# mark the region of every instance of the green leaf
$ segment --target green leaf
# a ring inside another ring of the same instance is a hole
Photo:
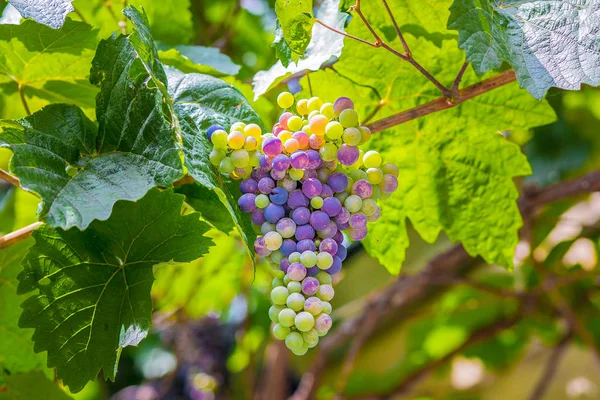
[[[19,322],[20,327],[34,328],[35,351],[48,351],[48,366],[57,368],[58,377],[74,392],[81,390],[89,380],[95,379],[101,368],[105,377],[114,380],[121,349],[126,346],[137,345],[146,335],[151,323],[152,303],[150,291],[153,280],[152,265],[167,262],[189,262],[205,254],[213,242],[204,235],[210,228],[207,224],[199,220],[199,214],[180,215],[184,196],[153,189],[137,203],[123,201],[116,203],[109,221],[94,221],[84,232],[74,229],[66,231],[44,225],[34,231],[33,236],[36,242],[22,263],[24,270],[19,276],[19,293],[36,291],[36,295],[23,302],[23,313]]]
[[[7,191],[3,193],[0,192],[0,236],[9,233],[13,230],[15,223],[16,218],[15,211],[15,203],[17,188],[13,187],[9,187]],[[2,187],[0,185],[0,190]]]
[[[236,64],[226,55],[221,53],[218,48],[197,46],[186,46],[182,45],[171,48],[164,46],[159,46],[159,56],[162,63],[176,68],[185,73],[199,73],[219,77],[230,75],[237,75],[241,67]]]
[[[201,214],[203,219],[207,221],[224,233],[229,233],[235,227],[230,212],[221,201],[215,191],[195,182],[194,183],[183,185],[175,189],[176,192],[186,196],[186,203]]]
[[[60,387],[45,376],[39,371],[32,371],[32,372],[10,375],[7,379],[7,384],[5,390],[0,391],[0,400],[29,400],[33,399],[56,400],[71,400],[72,398],[63,391]]]
[[[311,40],[312,33],[312,29],[314,22],[312,11],[312,0],[277,0],[275,4],[275,9],[285,41],[293,54],[292,58],[297,60],[297,57],[303,57],[306,50]]]
[[[467,53],[467,57],[479,75],[491,70],[499,68],[504,60],[514,68],[521,86],[527,89],[534,97],[541,99],[551,86],[571,90],[579,90],[582,84],[596,86],[600,85],[600,42],[597,38],[600,27],[600,19],[592,17],[600,12],[600,4],[593,0],[584,0],[577,2],[569,2],[537,0],[501,2],[486,0],[456,0],[452,6],[448,27],[459,31],[459,44]]]
[[[24,18],[30,18],[41,24],[46,25],[54,29],[58,29],[62,27],[68,14],[74,10],[72,3],[73,0],[38,0],[34,1],[22,0],[9,0],[9,3],[15,7]]]
[[[16,113],[9,114],[1,111],[3,117],[17,118],[26,114],[18,94],[19,85],[23,91],[32,113],[50,102],[61,102],[78,105],[91,111],[97,90],[88,80],[91,63],[97,44],[97,32],[85,23],[67,20],[61,29],[55,30],[31,21],[25,21],[20,25],[0,25],[0,94],[6,98],[8,105],[14,108]]]
[[[237,199],[239,195],[238,185],[231,182],[229,178],[220,174],[208,161],[212,146],[206,137],[205,131],[213,124],[219,124],[228,130],[233,123],[240,121],[262,125],[259,117],[250,106],[242,94],[233,86],[219,79],[207,75],[193,74],[185,74],[172,69],[168,69],[169,88],[174,104],[175,111],[179,118],[183,140],[183,151],[185,155],[185,162],[189,175],[202,185],[215,191],[221,201],[229,211],[247,247],[250,254],[254,254],[253,245],[255,235],[248,216],[242,213],[237,206]]]
[[[283,30],[282,29],[279,20],[276,20],[276,27],[274,33],[274,39],[271,47],[275,48],[276,54],[277,59],[279,59],[282,65],[286,68],[293,62],[298,62],[300,55],[294,54],[284,38]]]
[[[270,89],[274,85],[290,75],[305,70],[316,71],[326,62],[333,58],[341,55],[345,37],[328,29],[317,23],[312,29],[312,39],[306,50],[305,56],[302,60],[294,59],[297,64],[289,65],[287,44],[283,39],[281,31],[276,30],[276,37],[274,43],[279,61],[267,71],[261,71],[256,74],[253,81],[255,100]],[[317,12],[317,18],[333,28],[344,31],[344,27],[349,14],[339,12],[339,0],[325,0]]]

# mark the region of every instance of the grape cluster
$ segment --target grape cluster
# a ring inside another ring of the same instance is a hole
[[[386,198],[398,188],[398,168],[392,164],[383,164],[381,155],[375,151],[364,152],[357,147],[370,140],[371,132],[367,127],[359,125],[358,116],[350,99],[343,97],[333,103],[325,103],[319,98],[301,99],[294,105],[295,99],[291,93],[285,92],[278,96],[278,105],[287,111],[283,112],[271,133],[262,134],[261,128],[255,124],[234,123],[228,133],[220,126],[213,124],[206,133],[214,146],[209,161],[233,179],[241,179],[240,187],[242,194],[237,204],[243,212],[249,213],[252,222],[260,233],[254,244],[256,253],[280,268],[278,276],[274,278],[269,315],[274,324],[273,335],[283,341],[294,354],[302,355],[317,344],[320,337],[326,335],[332,324],[330,302],[334,296],[332,276],[340,271],[347,254],[342,230],[353,240],[361,240],[367,235],[367,222],[375,222],[381,216],[377,200]]]

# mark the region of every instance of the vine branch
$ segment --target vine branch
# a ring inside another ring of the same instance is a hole
[[[23,85],[20,83],[18,83],[18,90],[21,101],[27,115],[30,116],[31,114],[27,101],[25,96],[24,89]]]
[[[20,187],[20,181],[17,177],[2,169],[0,169],[0,180],[3,180],[16,187]]]
[[[32,224],[13,232],[1,237],[0,238],[0,250],[15,244],[30,237],[32,232],[43,223],[41,222],[37,222]]]
[[[541,400],[547,391],[555,375],[562,357],[572,337],[572,332],[570,329],[567,333],[555,347],[553,350],[540,379],[528,399],[529,400]]]

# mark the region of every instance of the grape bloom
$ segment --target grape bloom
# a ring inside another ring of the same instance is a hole
[[[351,100],[345,97],[340,98],[334,103],[325,103],[318,97],[299,100],[293,113],[295,99],[291,93],[285,92],[278,96],[278,104],[284,111],[270,133],[263,133],[257,124],[233,123],[228,133],[222,126],[214,125],[207,130],[207,136],[214,147],[210,155],[210,162],[233,179],[240,180],[241,197],[237,203],[241,211],[248,213],[259,235],[254,244],[257,255],[267,259],[278,271],[272,283],[270,317],[273,323],[272,334],[281,341],[296,355],[303,355],[318,344],[319,338],[327,334],[332,325],[330,302],[334,296],[332,275],[339,273],[347,254],[342,231],[353,240],[361,240],[367,235],[367,222],[374,222],[381,216],[377,202],[390,196],[398,187],[398,168],[392,164],[384,164],[380,153],[372,150],[365,152],[358,147],[370,140],[371,132],[367,127],[359,125],[358,115]]]

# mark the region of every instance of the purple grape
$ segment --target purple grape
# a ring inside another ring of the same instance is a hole
[[[310,149],[312,150],[307,150],[306,153],[309,159],[309,162],[307,166],[308,169],[315,169],[319,168],[322,164],[322,160],[320,155],[318,151],[314,150]]]
[[[320,243],[319,250],[321,252],[327,252],[333,256],[336,255],[339,246],[335,240],[330,238],[326,238]]]
[[[375,212],[371,215],[367,217],[368,222],[374,222],[378,220],[380,218],[381,212],[380,208],[378,207]]]
[[[303,150],[298,150],[292,154],[290,158],[291,166],[295,169],[299,170],[303,170],[307,168],[309,164],[309,158],[306,152],[302,151]]]
[[[348,166],[353,164],[357,161],[360,154],[358,147],[352,146],[346,145],[348,144],[343,144],[338,150],[338,159],[341,164]]]
[[[263,142],[262,147],[263,153],[270,157],[274,157],[281,153],[283,149],[282,141],[276,137],[267,137]]]
[[[257,181],[251,178],[249,178],[244,180],[240,183],[240,187],[241,193],[246,194],[252,193],[253,194],[257,194],[258,192],[258,186]]]
[[[264,211],[261,209],[255,209],[251,214],[250,216],[252,223],[256,225],[260,225],[266,221],[265,217],[264,216]]]
[[[279,249],[284,257],[288,256],[296,250],[297,245],[294,239],[286,239],[284,240],[283,240],[281,248]]]
[[[208,140],[211,141],[212,135],[216,130],[221,130],[225,131],[225,130],[222,126],[215,124],[216,125],[212,125],[208,128],[206,133],[207,135]]]
[[[341,211],[342,209],[342,205],[338,198],[333,197],[329,197],[324,200],[321,210],[327,214],[328,216],[333,217],[337,216]]]
[[[367,228],[359,229],[355,229],[350,227],[347,231],[349,236],[354,240],[362,240],[367,234]]]
[[[290,164],[290,160],[289,157],[284,154],[279,154],[273,158],[272,165],[273,170],[278,171],[285,171],[289,168]]]
[[[319,196],[322,190],[322,184],[319,180],[312,178],[305,181],[302,186],[302,191],[306,197],[311,198],[318,196]]]
[[[294,221],[290,218],[282,218],[277,222],[276,226],[276,230],[282,237],[287,238],[291,238],[295,233],[296,229],[296,225]]]
[[[254,194],[250,193],[246,193],[241,196],[238,200],[238,205],[241,211],[248,213],[250,213],[256,210],[255,200],[256,196]]]
[[[254,245],[254,246],[256,253],[260,256],[261,256],[265,257],[271,254],[271,251],[266,248],[263,237],[259,237],[255,240]]]
[[[338,226],[335,222],[331,221],[329,221],[328,226],[323,230],[318,231],[319,238],[320,237],[324,239],[329,238],[333,238],[339,230]]]
[[[278,181],[282,179],[286,176],[286,172],[285,170],[281,171],[271,170],[270,175],[274,180]]]
[[[330,268],[327,269],[326,272],[332,275],[336,274],[340,272],[342,268],[342,261],[338,256],[334,256],[333,258],[333,262]]]
[[[276,224],[280,219],[284,217],[285,213],[285,212],[284,208],[280,205],[271,203],[264,209],[264,216],[266,220],[267,221],[273,224]]]
[[[354,194],[358,195],[361,199],[366,199],[371,197],[373,193],[373,189],[372,185],[366,180],[362,179],[357,181],[353,185],[351,193]]]
[[[312,267],[307,269],[308,273],[308,276],[313,277],[317,275],[320,271],[320,269],[316,266]]]
[[[322,191],[320,197],[322,197],[324,199],[328,198],[333,197],[333,192],[330,186],[326,184],[323,184]]]
[[[329,176],[328,180],[328,184],[335,193],[339,193],[345,191],[348,185],[348,177],[344,173],[340,172],[334,172]]]
[[[336,254],[337,258],[338,256],[342,262],[343,261],[346,259],[347,255],[347,251],[346,247],[342,244],[339,244],[337,253]],[[335,258],[334,259],[335,261]]]
[[[305,239],[299,241],[296,247],[296,251],[302,253],[305,251],[316,251],[316,246],[312,239]]]
[[[397,190],[398,186],[398,182],[397,178],[393,175],[389,174],[385,174],[383,180],[381,187],[381,190],[385,193],[390,194]]]
[[[277,186],[284,188],[287,192],[291,192],[297,188],[297,182],[292,179],[288,177],[285,177],[285,178],[277,182]]]
[[[287,272],[288,275],[291,280],[297,281],[301,281],[305,278],[307,274],[307,270],[305,266],[298,262],[294,262],[288,267]]]
[[[349,227],[349,223],[347,222],[343,223],[336,223],[339,231],[344,231],[348,229]]]
[[[295,235],[296,240],[313,239],[315,235],[315,230],[309,225],[303,225],[297,227]]]
[[[338,246],[342,244],[344,240],[344,235],[343,237],[342,231],[339,230],[339,228],[338,228],[338,232],[334,235],[333,239],[338,243]]]
[[[302,183],[309,179],[315,179],[317,178],[317,174],[315,170],[309,169],[308,169],[304,171],[304,174],[300,181]]]
[[[275,181],[269,177],[263,177],[265,178],[260,179],[257,186],[259,191],[264,194],[270,194],[275,187]]]
[[[315,329],[319,332],[326,332],[331,328],[332,324],[332,320],[330,316],[326,314],[322,313],[316,318],[315,323]]]
[[[272,167],[272,158],[268,156],[263,154],[260,158],[259,163],[260,167],[268,170],[269,169]]]
[[[367,222],[367,218],[364,214],[359,212],[352,215],[351,216],[349,220],[349,224],[352,228],[361,230],[365,228],[366,228]]]
[[[310,225],[317,231],[323,230],[327,228],[329,224],[330,220],[328,215],[325,213],[321,211],[316,211],[311,214],[310,219]]]
[[[336,116],[339,116],[343,110],[348,109],[354,109],[354,105],[351,99],[350,99],[346,97],[339,97],[335,102],[333,106],[334,112]]]
[[[291,192],[288,197],[288,201],[287,203],[289,207],[293,210],[300,207],[308,207],[309,203],[309,201],[307,197],[303,194],[302,190],[297,189]]]
[[[283,258],[280,262],[279,267],[282,272],[287,273],[290,263],[288,259],[287,258]]]
[[[261,167],[256,169],[252,172],[252,178],[258,182],[261,179],[267,177],[269,174],[270,169]]]
[[[312,277],[306,277],[302,282],[302,291],[305,295],[310,296],[317,294],[320,285],[318,280],[316,278]]]
[[[311,213],[309,209],[305,207],[300,207],[293,210],[292,214],[292,218],[297,225],[304,225],[308,223],[310,218]]]
[[[286,203],[288,199],[288,194],[287,190],[281,187],[276,187],[271,191],[270,198],[271,202],[277,204],[282,205]]]
[[[334,217],[334,221],[339,224],[343,224],[348,222],[351,215],[349,211],[344,207],[342,207],[339,213]]]

